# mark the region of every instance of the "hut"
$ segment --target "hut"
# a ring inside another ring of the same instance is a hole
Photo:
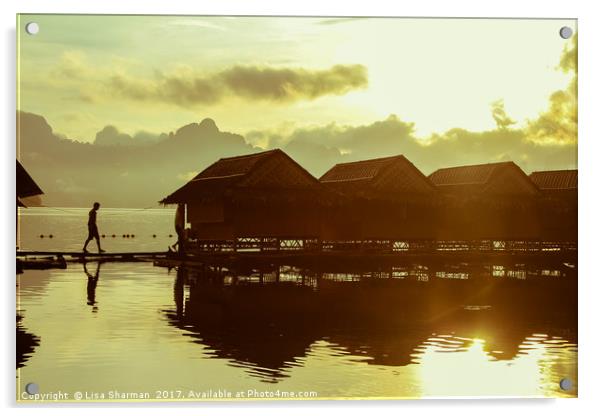
[[[43,192],[40,188],[21,164],[17,159],[16,164],[16,203],[18,207],[26,207],[21,198],[25,198],[43,194]]]
[[[44,193],[17,159],[16,161],[16,237],[16,244],[18,249],[20,244],[19,227],[19,214],[18,209],[19,207],[26,208],[26,204],[22,201],[25,198],[41,195]]]
[[[432,173],[429,178],[442,194],[441,226],[437,234],[438,240],[450,242],[449,249],[466,248],[463,243],[470,241],[476,244],[487,246],[478,248],[506,249],[509,241],[517,244],[539,239],[539,230],[536,205],[539,190],[524,172],[513,162],[502,162],[485,164],[453,167],[440,169]]]
[[[436,189],[428,179],[407,159],[403,155],[337,164],[320,177],[320,182],[337,194],[339,203],[329,210],[329,218],[323,230],[323,240],[358,242],[366,249],[366,244],[386,245],[390,244],[393,250],[409,248],[410,242],[429,241],[434,237],[435,226],[434,217],[436,201]]]
[[[272,250],[305,248],[318,240],[320,232],[320,204],[326,203],[327,198],[319,181],[280,149],[247,155],[220,159],[205,169],[183,186],[162,200],[162,204],[184,204],[189,246],[194,245],[203,250],[219,249],[238,250]]]
[[[576,243],[577,237],[578,221],[577,223],[578,211],[577,170],[555,170],[553,171],[539,171],[531,173],[530,178],[541,191],[540,206],[539,205],[540,214],[542,239],[552,242],[571,242]]]

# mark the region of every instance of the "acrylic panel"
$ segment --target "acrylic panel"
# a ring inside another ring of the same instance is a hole
[[[443,397],[577,397],[577,20],[568,19],[445,19],[441,18],[52,15],[17,16],[17,267],[16,356],[17,402],[404,399]]]

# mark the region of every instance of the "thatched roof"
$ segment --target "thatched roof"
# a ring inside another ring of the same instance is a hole
[[[337,164],[328,171],[320,178],[320,182],[329,187],[347,194],[361,194],[365,196],[369,195],[374,196],[379,195],[394,198],[404,197],[408,195],[431,195],[435,190],[433,184],[406,158],[402,155],[389,157]]]
[[[542,190],[566,190],[577,189],[577,183],[578,171],[576,170],[566,170],[540,171],[534,172],[529,175],[530,179]]]
[[[494,163],[475,165],[463,166],[444,168],[438,170],[429,175],[429,179],[436,185],[454,185],[477,184],[481,185],[488,182],[496,170],[503,168],[514,163],[512,162],[501,162],[499,163]]]
[[[43,192],[24,168],[18,160],[16,162],[16,195],[17,199],[22,198],[43,194]]]
[[[474,191],[478,192],[493,191],[491,192],[501,191],[501,185],[508,187],[513,185],[508,181],[504,181],[503,178],[516,178],[520,183],[514,182],[518,191],[522,190],[531,193],[536,193],[538,189],[520,167],[517,166],[513,161],[503,162],[474,165],[461,166],[439,169],[428,176],[431,182],[441,190],[446,191]],[[496,179],[502,179],[501,182],[495,183]]]
[[[246,195],[250,197],[255,196],[272,196],[288,192],[292,195],[300,196],[320,191],[321,187],[319,181],[280,149],[246,155],[226,158],[222,158],[205,169],[183,186],[159,202],[165,204],[186,203],[200,200],[207,197],[236,196]]]

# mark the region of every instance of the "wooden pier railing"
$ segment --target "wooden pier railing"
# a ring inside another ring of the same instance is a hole
[[[577,242],[571,241],[509,240],[404,240],[378,239],[352,240],[325,240],[300,238],[246,237],[229,240],[190,240],[186,242],[186,252],[191,254],[198,253],[272,253],[276,252],[303,253],[332,253],[341,252],[348,253],[352,252],[363,253],[429,253],[456,252],[489,253],[493,252],[520,253],[577,252]]]

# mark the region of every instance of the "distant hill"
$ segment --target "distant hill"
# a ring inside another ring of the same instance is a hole
[[[20,159],[28,171],[44,191],[43,204],[50,206],[88,206],[97,200],[107,207],[144,207],[151,206],[218,158],[255,152],[256,148],[248,144],[242,136],[220,131],[212,119],[186,125],[171,133],[147,138],[149,142],[143,143],[144,138],[129,139],[125,136],[115,139],[99,133],[101,139],[93,144],[75,141],[56,135],[43,116],[19,111],[18,131]]]
[[[43,190],[42,203],[48,206],[88,207],[96,200],[106,207],[151,207],[219,158],[246,154],[264,150],[253,146],[241,135],[220,131],[213,119],[206,118],[199,123],[191,123],[169,133],[155,134],[141,132],[131,136],[120,132],[114,126],[107,126],[97,133],[94,143],[83,143],[57,135],[42,116],[19,111],[18,133],[20,161]],[[530,136],[524,129],[500,126],[496,129],[476,132],[457,128],[425,138],[416,137],[413,124],[392,115],[367,125],[351,126],[328,125],[299,128],[287,135],[263,131],[252,131],[247,135],[256,142],[266,143],[266,148],[281,148],[317,178],[336,163],[403,154],[426,175],[442,167],[513,160],[527,173],[536,170],[573,169],[577,167],[577,140],[539,141]]]

